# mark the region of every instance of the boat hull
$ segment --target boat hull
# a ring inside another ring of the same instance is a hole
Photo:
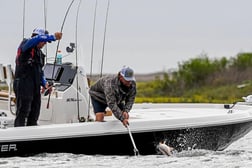
[[[41,153],[66,153],[83,154],[92,155],[96,154],[107,155],[134,155],[133,146],[129,134],[124,132],[112,135],[104,135],[76,137],[67,136],[63,138],[54,138],[20,141],[11,141],[3,143],[0,143],[0,157],[21,156],[29,156]],[[208,127],[195,128],[191,128],[175,130],[167,130],[133,133],[133,137],[138,150],[141,155],[148,155],[157,154],[156,146],[161,139],[166,141],[168,145],[173,147],[178,151],[195,149],[218,150],[224,150],[230,144],[248,133],[252,127],[252,121],[248,122],[238,123],[234,124]]]

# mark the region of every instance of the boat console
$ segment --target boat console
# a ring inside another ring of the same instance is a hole
[[[88,92],[89,88],[86,74],[82,66],[74,66],[72,63],[56,64],[47,63],[44,67],[44,74],[46,79],[53,87],[52,91],[50,95],[50,100],[48,95],[42,95],[41,108],[41,112],[39,120],[39,123],[44,124],[67,123],[83,122],[88,120],[94,117],[91,117],[92,113],[90,112],[92,109],[90,106],[90,100]]]
[[[53,83],[55,84],[55,88],[60,91],[63,91],[67,89],[73,83],[75,76],[77,72],[77,68],[76,66],[72,66],[72,64],[49,64],[49,63],[45,65],[44,70],[44,74],[46,79],[49,83]]]

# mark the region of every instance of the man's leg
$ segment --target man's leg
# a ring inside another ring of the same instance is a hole
[[[100,102],[91,97],[91,100],[93,107],[94,112],[96,116],[96,120],[94,121],[103,122],[104,120],[104,118],[105,110],[107,106],[107,105]]]
[[[41,100],[41,96],[40,94],[35,96],[34,97],[34,98],[31,104],[31,111],[28,116],[27,121],[27,126],[34,126],[38,125],[37,122],[40,114]]]
[[[104,112],[99,112],[95,113],[96,115],[96,120],[94,121],[103,122],[104,120]]]
[[[16,100],[17,100],[17,104],[15,105],[17,105],[16,116],[14,124],[15,127],[24,126],[25,126],[25,121],[27,117],[31,110],[31,102],[33,100],[29,97],[22,96],[18,96]]]

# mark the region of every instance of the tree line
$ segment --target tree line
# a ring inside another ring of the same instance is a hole
[[[234,57],[228,59],[225,57],[211,59],[205,54],[201,54],[200,56],[188,60],[178,64],[178,70],[171,73],[165,72],[163,78],[157,77],[154,81],[148,82],[138,83],[138,97],[153,97],[162,96],[179,97],[184,95],[189,90],[196,90],[203,87],[209,86],[213,87],[217,87],[234,84],[239,84],[245,81],[249,81],[252,77],[251,73],[252,67],[252,53],[239,53]]]

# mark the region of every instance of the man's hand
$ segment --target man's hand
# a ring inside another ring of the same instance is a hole
[[[129,116],[130,115],[126,112],[123,112],[123,116],[124,120],[122,122],[125,127],[127,127],[129,124],[129,120],[128,122]]]
[[[126,127],[126,129],[129,124],[128,119],[124,119],[122,122],[125,127]]]
[[[44,87],[40,87],[43,89],[41,89],[41,93],[44,94],[45,90],[49,87],[49,83],[47,81]]]
[[[56,40],[60,40],[62,37],[62,33],[60,32],[55,32],[54,37],[55,35]]]
[[[52,92],[52,86],[54,85],[49,85],[48,81],[45,86],[45,88],[46,88],[44,92],[44,96],[46,96]]]
[[[50,87],[48,86],[50,86],[48,82],[46,82],[45,87],[46,89]]]
[[[129,115],[128,112],[123,112],[123,116],[125,119],[129,119]]]

